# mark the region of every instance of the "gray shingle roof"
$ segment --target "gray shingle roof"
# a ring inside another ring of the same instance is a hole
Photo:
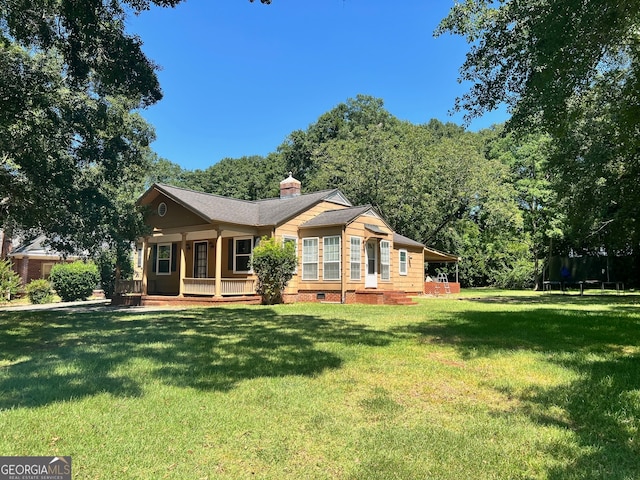
[[[320,227],[341,225],[345,225],[349,223],[359,216],[372,208],[369,204],[363,206],[359,206],[335,210],[325,211],[301,225],[301,228],[312,227]]]
[[[186,189],[163,184],[155,184],[140,198],[139,203],[155,188],[186,208],[197,214],[210,223],[220,222],[256,226],[265,226],[278,225],[318,203],[335,196],[337,189],[327,190],[286,198],[277,198],[255,201],[240,200]]]
[[[407,246],[413,246],[425,248],[425,245],[421,243],[404,236],[394,232],[393,240],[394,244],[404,245]]]
[[[306,194],[293,197],[262,200],[255,202],[259,208],[259,219],[261,225],[278,225],[318,203],[332,196],[338,189],[333,189]]]
[[[142,203],[145,197],[155,189],[197,214],[210,223],[220,222],[256,226],[271,226],[279,225],[323,200],[334,201],[348,207],[323,212],[300,226],[302,227],[322,227],[348,224],[359,216],[372,209],[371,205],[357,206],[353,207],[340,191],[336,189],[322,191],[285,198],[276,198],[254,201],[249,201],[200,192],[164,184],[154,184],[138,201]],[[423,244],[394,232],[393,237],[393,242],[401,245],[414,246],[426,248]],[[453,258],[457,258],[446,254],[441,254]]]
[[[24,256],[42,256],[61,257],[66,255],[66,257],[71,259],[76,258],[81,258],[76,254],[65,254],[57,251],[50,246],[46,235],[42,234],[33,240],[27,243],[23,243],[13,250],[9,255],[10,257],[17,256],[17,257]],[[87,252],[83,252],[83,255],[87,255]]]

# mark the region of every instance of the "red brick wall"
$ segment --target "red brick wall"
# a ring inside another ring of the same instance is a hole
[[[20,277],[24,286],[33,280],[42,278],[42,268],[43,264],[60,263],[60,261],[36,259],[29,259],[24,258],[20,259],[14,259],[14,264],[13,268]],[[67,260],[68,264],[74,260]]]
[[[14,259],[13,269],[20,277],[23,285],[25,285],[32,280],[41,278],[41,270],[42,260],[29,260],[22,258],[24,259]]]
[[[424,282],[424,293],[428,295],[445,294],[444,286],[435,282]],[[460,284],[455,282],[449,282],[450,292],[453,293],[460,293]],[[439,286],[439,290],[436,294],[436,286]]]
[[[300,302],[325,302],[340,303],[342,300],[340,291],[299,291],[296,297],[295,301]],[[318,299],[318,293],[324,293],[324,299]]]

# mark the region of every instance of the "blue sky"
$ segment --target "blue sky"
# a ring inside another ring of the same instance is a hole
[[[159,155],[188,169],[205,168],[226,157],[236,158],[247,155],[265,155],[276,150],[291,131],[306,128],[320,116],[342,102],[361,94],[382,98],[388,111],[400,119],[419,124],[434,118],[462,123],[462,115],[448,116],[456,97],[466,91],[469,86],[458,83],[458,71],[469,47],[462,38],[447,35],[435,39],[432,32],[454,3],[449,0],[275,0],[269,5],[243,0],[189,0],[172,9],[156,8],[128,19],[127,30],[142,37],[146,55],[161,66],[159,77],[164,94],[163,100],[141,113],[156,128],[157,139],[151,146]],[[474,121],[469,129],[476,130],[506,120],[506,112],[499,111]]]

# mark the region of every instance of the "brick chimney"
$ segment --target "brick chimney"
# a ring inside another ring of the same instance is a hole
[[[288,198],[298,196],[301,194],[301,182],[298,180],[292,177],[292,172],[289,172],[289,177],[280,182],[280,198]]]

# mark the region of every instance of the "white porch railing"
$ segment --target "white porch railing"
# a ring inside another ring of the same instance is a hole
[[[221,293],[223,296],[228,295],[248,295],[255,294],[255,279],[243,279],[221,278]],[[200,295],[215,296],[215,278],[184,278],[184,294],[193,295]]]

